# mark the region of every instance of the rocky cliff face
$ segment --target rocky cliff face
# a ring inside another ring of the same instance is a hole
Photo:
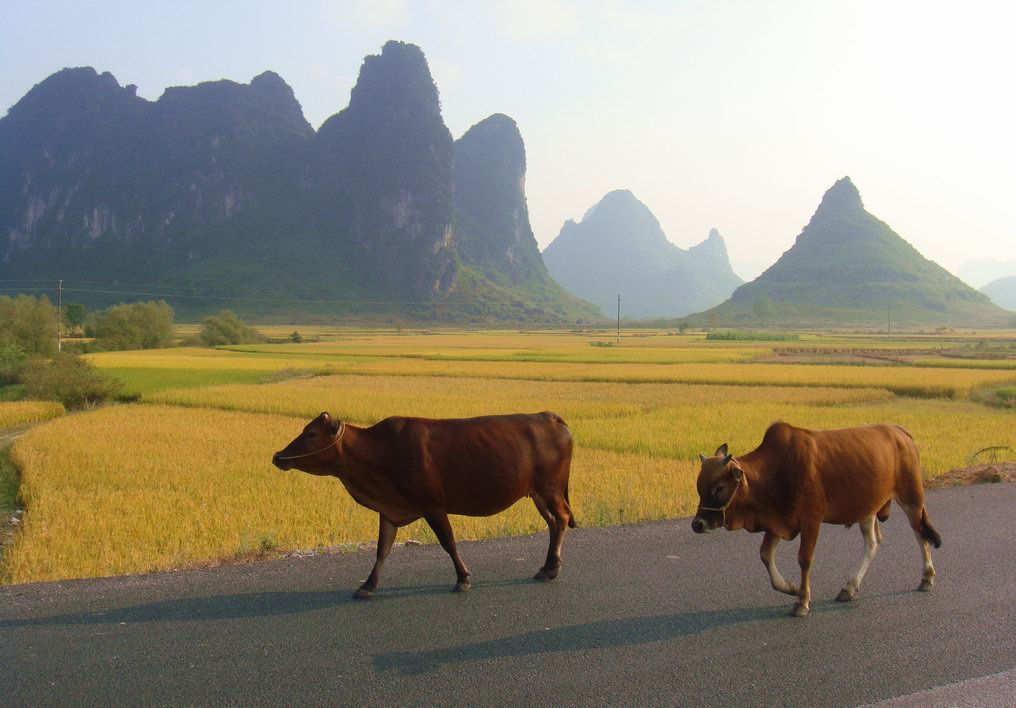
[[[247,85],[223,81],[167,90],[155,103],[137,97],[133,86],[121,87],[112,75],[88,68],[62,70],[36,86],[0,122],[0,228],[6,237],[0,240],[0,261],[49,262],[79,252],[95,277],[95,267],[114,255],[123,258],[144,248],[173,253],[172,240],[182,232],[232,218],[284,186],[296,173],[296,157],[313,135],[289,87],[275,74],[263,74]],[[191,243],[178,255],[186,259],[200,257],[201,243]],[[63,273],[75,275],[75,262],[67,257]]]
[[[409,316],[466,320],[571,321],[596,317],[596,309],[569,296],[546,275],[529,223],[524,194],[525,149],[513,120],[493,115],[461,138],[457,153],[441,115],[438,93],[422,51],[411,43],[387,42],[380,53],[365,58],[348,106],[313,131],[291,89],[278,75],[266,71],[246,85],[224,80],[167,89],[156,102],[139,99],[133,86],[121,87],[114,77],[89,68],[61,70],[35,87],[0,120],[0,278],[37,278],[150,284],[143,293],[110,287],[105,294],[72,295],[95,307],[150,294],[167,297],[190,315],[229,305],[253,316],[304,311],[311,300],[339,300],[342,307],[323,305],[314,312],[323,316],[374,317]],[[251,299],[214,301],[238,292],[255,296]],[[192,299],[169,297],[183,285]],[[461,198],[455,202],[457,156]],[[455,237],[456,210],[461,226],[460,244]]]
[[[491,276],[506,275],[511,282],[518,284],[549,281],[548,275],[531,228],[525,194],[526,155],[522,137],[514,120],[502,114],[495,114],[473,126],[455,144],[455,221],[458,252],[462,261]]]
[[[566,289],[579,297],[592,301],[608,313],[615,307],[618,293],[622,298],[622,314],[635,317],[675,317],[710,307],[726,299],[742,281],[731,270],[722,238],[714,228],[706,240],[686,251],[669,242],[653,213],[628,190],[618,190],[608,194],[585,213],[581,222],[567,221],[558,236],[544,251],[544,259],[550,273]]]
[[[456,274],[453,225],[453,141],[441,117],[438,93],[422,51],[414,45],[388,41],[380,54],[366,57],[348,107],[325,122],[315,138],[310,168],[311,190],[322,199],[326,218],[322,226],[336,245],[350,244],[386,291],[409,295],[428,296],[451,289]]]

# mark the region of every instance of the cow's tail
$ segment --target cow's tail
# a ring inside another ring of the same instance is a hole
[[[937,548],[941,547],[942,543],[942,539],[940,535],[932,526],[928,517],[926,509],[922,508],[920,524],[920,536]]]
[[[564,497],[569,513],[569,519],[568,524],[569,528],[577,528],[577,523],[575,520],[574,514],[571,509],[569,497],[568,492],[568,485],[566,481],[564,492]]]

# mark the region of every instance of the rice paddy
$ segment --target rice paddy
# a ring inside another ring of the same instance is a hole
[[[736,454],[756,447],[767,425],[779,419],[807,427],[834,427],[879,422],[895,422],[910,428],[920,447],[927,478],[964,465],[975,451],[998,444],[1016,448],[1016,409],[979,404],[969,395],[981,389],[1016,390],[1016,373],[1008,363],[946,368],[927,353],[958,346],[956,341],[932,337],[900,342],[802,336],[800,342],[706,342],[702,336],[650,331],[623,338],[620,345],[604,333],[446,332],[389,333],[321,330],[322,341],[303,344],[273,344],[215,350],[185,348],[91,355],[94,365],[124,380],[141,398],[138,404],[111,407],[39,424],[15,443],[10,457],[21,473],[22,529],[0,563],[0,576],[6,583],[153,571],[283,551],[361,543],[376,538],[376,515],[354,504],[337,480],[275,470],[269,457],[299,432],[306,420],[323,410],[355,424],[368,425],[391,415],[450,417],[552,409],[568,420],[577,444],[571,479],[571,502],[581,525],[606,525],[689,515],[697,503],[694,487],[697,455],[726,442]],[[453,519],[456,535],[464,539],[531,533],[546,528],[530,502],[524,500],[495,517]],[[864,349],[901,357],[901,361],[841,365],[831,358]],[[418,522],[400,531],[399,539],[434,540],[427,526]],[[816,357],[818,363],[780,362],[788,347]],[[0,404],[0,422],[9,408],[39,404]],[[902,360],[917,351],[917,362]]]

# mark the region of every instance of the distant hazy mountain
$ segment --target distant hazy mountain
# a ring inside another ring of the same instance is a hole
[[[622,298],[622,315],[636,317],[679,316],[709,307],[722,301],[742,282],[732,271],[722,237],[713,229],[706,240],[686,251],[668,240],[652,212],[628,190],[617,190],[607,194],[585,214],[581,222],[567,221],[554,241],[545,249],[543,256],[549,272],[565,289],[579,297],[597,304],[607,313],[615,312],[618,293]]]
[[[1009,276],[993,281],[979,290],[989,297],[996,305],[1012,311],[1016,311],[1016,276]]]
[[[1016,259],[1002,261],[989,257],[969,260],[960,267],[957,274],[963,281],[976,288],[980,288],[989,283],[1004,277],[1016,276]]]
[[[594,307],[565,293],[547,276],[529,226],[523,186],[526,159],[521,137],[512,119],[498,115],[474,127],[456,145],[441,116],[439,96],[422,50],[413,44],[387,42],[380,53],[365,58],[347,107],[313,131],[291,89],[278,75],[268,71],[245,85],[223,80],[169,89],[154,103],[138,97],[134,86],[121,87],[113,75],[88,68],[62,70],[33,87],[0,122],[0,278],[70,280],[64,296],[93,306],[163,294],[189,317],[228,305],[248,315],[404,316],[474,321],[566,322],[599,316]],[[241,301],[207,300],[206,296],[251,294]],[[338,300],[334,305],[311,306],[310,300]]]
[[[729,301],[704,314],[705,318],[720,323],[806,322],[878,326],[885,324],[891,308],[894,325],[902,327],[935,324],[964,326],[1005,325],[1007,314],[965,283],[922,255],[884,223],[865,210],[858,191],[847,176],[834,184],[825,194],[815,214],[788,251],[778,261],[755,280],[738,288]]]

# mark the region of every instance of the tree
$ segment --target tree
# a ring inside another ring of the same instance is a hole
[[[87,316],[87,309],[82,303],[69,303],[64,310],[64,321],[70,330],[82,330]]]
[[[103,348],[119,350],[160,348],[172,345],[175,337],[173,308],[164,301],[149,301],[118,305],[106,309],[96,317],[95,336]]]
[[[199,334],[200,339],[209,347],[250,343],[258,343],[266,341],[265,337],[258,331],[248,326],[231,310],[224,310],[214,315],[207,317],[202,321],[202,327]]]
[[[45,296],[38,298],[25,295],[20,295],[15,298],[5,296],[0,298],[0,344],[15,345],[25,354],[48,356],[56,351],[57,319],[56,309]]]
[[[303,343],[303,337],[298,331],[294,330],[289,336],[289,341],[293,343]]]

